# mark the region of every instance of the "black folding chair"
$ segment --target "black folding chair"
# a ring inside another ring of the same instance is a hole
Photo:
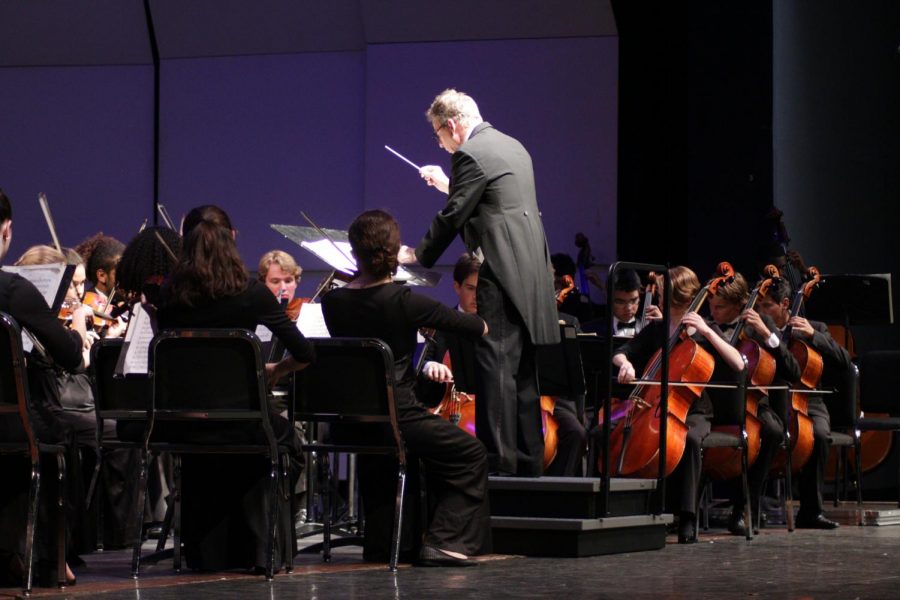
[[[295,375],[295,414],[297,419],[315,424],[327,424],[333,428],[344,426],[364,427],[371,430],[371,436],[359,436],[351,443],[341,443],[333,438],[304,444],[306,450],[317,453],[387,454],[396,456],[398,461],[398,481],[389,570],[397,571],[404,494],[406,481],[406,452],[397,421],[393,356],[389,347],[382,340],[367,338],[315,339],[317,361]],[[330,561],[331,540],[330,487],[326,487],[322,495],[324,503],[323,544],[323,558]]]
[[[103,439],[104,420],[116,420],[118,428],[130,427],[132,431],[143,432],[147,422],[152,393],[150,377],[146,374],[130,374],[126,376],[116,376],[115,371],[124,343],[122,338],[103,338],[94,343],[91,350],[91,375],[95,404],[95,415],[97,419],[97,459],[87,495],[88,508],[96,502],[98,549],[102,549],[104,528],[102,503],[103,495],[99,490],[101,471],[107,452],[120,449],[141,451],[143,446],[141,433],[137,433],[137,438],[132,440],[114,439]],[[160,537],[157,549],[158,553],[163,551],[171,516],[171,503],[165,517],[167,526]],[[137,560],[142,540],[142,526],[132,533],[136,553],[132,560]],[[160,559],[165,555],[158,555]]]
[[[714,417],[712,422],[713,430],[701,441],[701,458],[710,449],[732,449],[738,453],[741,466],[741,480],[744,502],[745,534],[748,541],[752,539],[753,514],[748,481],[749,459],[748,455],[749,451],[748,436],[746,429],[746,381],[747,375],[745,358],[745,369],[735,373],[734,382],[712,382],[716,383],[734,383],[736,387],[732,390],[710,389],[709,394],[713,402]],[[708,482],[701,486],[701,498],[699,504],[704,514],[704,529],[709,529],[709,512],[711,488]],[[699,509],[695,517],[694,537],[698,537]],[[727,453],[717,453],[719,457],[728,459]]]
[[[29,413],[30,399],[21,330],[15,320],[7,314],[0,312],[0,393],[0,418],[5,421],[2,430],[12,434],[6,439],[0,439],[0,454],[16,454],[26,456],[31,461],[31,473],[25,543],[25,579],[23,583],[23,594],[30,595],[32,588],[34,560],[33,553],[41,479],[41,465],[40,458],[42,454],[51,454],[56,456],[58,477],[57,512],[57,583],[59,588],[66,587],[65,567],[66,531],[65,504],[66,493],[66,474],[65,446],[57,444],[46,444],[37,439],[30,422]]]
[[[287,485],[287,449],[278,444],[271,423],[265,384],[265,372],[258,338],[251,332],[241,329],[185,329],[160,332],[151,343],[150,352],[151,404],[144,434],[135,525],[140,526],[147,483],[147,459],[150,453],[167,452],[173,455],[175,465],[174,508],[174,566],[177,572],[181,568],[180,511],[180,455],[188,454],[262,455],[268,459],[268,476],[270,484],[270,504],[265,508],[268,528],[266,580],[274,577],[274,558],[278,520],[278,490]],[[243,424],[247,432],[261,432],[262,442],[229,442],[227,433],[234,424]],[[138,543],[135,548],[134,576],[138,573],[140,558]],[[287,551],[286,570],[292,570],[292,553]],[[225,432],[225,441],[216,440],[217,431]]]
[[[860,409],[864,415],[857,422],[859,431],[893,431],[894,443],[900,443],[900,398],[900,351],[872,351],[862,355],[859,360],[860,382]],[[864,416],[872,413],[887,413],[887,417]]]
[[[855,457],[854,464],[857,506],[862,504],[860,433],[858,426],[859,368],[852,363],[846,372],[844,381],[833,393],[822,396],[829,413],[831,430],[829,434],[829,445],[839,449],[834,476],[834,492],[833,505],[837,507],[841,498],[847,498],[848,449],[853,448]]]

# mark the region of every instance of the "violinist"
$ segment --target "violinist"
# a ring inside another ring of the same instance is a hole
[[[35,286],[21,276],[0,271],[0,310],[12,316],[21,327],[27,330],[42,344],[45,355],[36,348],[27,354],[27,374],[31,400],[29,418],[39,442],[64,444],[67,448],[66,460],[68,481],[66,500],[68,535],[67,557],[72,558],[79,545],[76,535],[84,499],[83,489],[77,484],[80,480],[78,457],[73,430],[66,420],[59,401],[59,393],[56,383],[56,369],[75,370],[83,364],[82,351],[87,340],[84,328],[65,329]],[[19,584],[24,572],[25,515],[28,509],[29,484],[27,471],[11,471],[24,463],[17,457],[12,461],[2,460],[3,484],[0,488],[0,579]],[[56,496],[55,461],[43,461],[45,493],[40,494],[38,516],[38,535],[35,540],[38,579],[42,585],[56,580],[55,544],[52,527],[47,526],[45,519],[55,511],[51,505]],[[12,208],[10,199],[0,190],[0,261],[7,255],[12,240]],[[23,431],[17,419],[0,419],[0,438],[17,441],[23,440]],[[67,565],[65,579],[70,584],[75,583],[75,577]]]
[[[182,238],[177,232],[167,227],[159,226],[150,226],[145,228],[130,241],[123,251],[116,270],[116,280],[119,288],[130,303],[142,301],[158,308],[160,289],[164,281],[175,266],[182,247]]]
[[[808,320],[800,316],[790,316],[791,286],[785,278],[779,278],[774,281],[767,294],[758,304],[759,312],[771,318],[782,335],[788,328],[792,337],[803,340],[823,357],[823,384],[833,388],[842,385],[842,378],[851,365],[849,353],[832,338],[825,323]],[[829,520],[822,514],[823,508],[822,487],[824,483],[824,473],[829,447],[830,424],[828,410],[821,396],[808,395],[808,415],[812,418],[814,429],[813,455],[801,470],[799,478],[800,506],[796,522],[797,528],[833,529],[839,526],[836,522]]]
[[[235,242],[235,231],[227,214],[217,206],[207,205],[192,209],[185,217],[183,225],[183,246],[178,261],[161,290],[157,318],[160,329],[192,328],[241,328],[253,331],[261,323],[284,343],[289,353],[282,361],[266,364],[266,378],[271,381],[304,367],[315,358],[314,347],[290,321],[268,289],[249,274],[239,256]],[[272,501],[267,476],[252,468],[257,458],[252,456],[216,457],[189,455],[182,459],[185,487],[183,498],[185,555],[189,568],[204,570],[248,568],[265,572],[269,527],[264,508]],[[278,414],[271,414],[270,419],[277,441],[289,448],[291,488],[295,485],[304,457],[299,438],[290,423]],[[232,426],[219,425],[215,430],[179,430],[173,427],[173,434],[181,433],[195,443],[209,436],[217,441],[260,442],[261,432],[236,424]],[[282,564],[287,552],[292,552],[292,520],[288,501],[279,493],[278,522],[276,526],[276,564]],[[221,501],[223,493],[240,500]]]
[[[487,325],[479,316],[452,309],[391,280],[399,265],[400,229],[391,215],[379,210],[370,210],[359,215],[349,227],[349,241],[359,269],[355,278],[346,286],[331,291],[323,297],[323,315],[332,336],[372,337],[384,340],[392,350],[397,391],[396,400],[399,427],[408,451],[424,464],[426,485],[431,506],[424,536],[412,540],[412,549],[401,543],[401,553],[412,552],[415,564],[421,566],[473,566],[467,556],[490,552],[490,518],[487,493],[487,453],[481,441],[431,412],[419,402],[415,394],[416,379],[412,359],[418,328],[425,327],[477,337],[487,334]],[[359,456],[359,473],[366,523],[363,557],[368,561],[388,562],[396,489],[392,475],[396,471],[396,460],[390,457]],[[413,524],[417,519],[411,518],[404,521]],[[415,486],[416,476],[408,480]]]
[[[116,269],[125,246],[115,238],[105,235],[101,232],[81,242],[75,249],[82,257],[86,265],[87,280],[93,285],[91,291],[85,295],[84,302],[93,308],[108,314],[112,313],[107,304],[114,299],[110,297],[116,287]],[[115,321],[100,333],[105,337],[117,337],[124,334],[125,328],[124,323],[120,321]]]
[[[665,340],[678,332],[682,324],[687,328],[685,332],[715,358],[714,380],[726,380],[726,375],[721,374],[723,370],[738,371],[743,369],[743,359],[738,351],[727,343],[695,312],[688,312],[688,308],[701,289],[700,282],[692,270],[682,266],[676,266],[669,270],[672,287],[670,332],[663,331],[663,321],[653,320],[638,334],[618,349],[611,360],[618,369],[617,380],[621,385],[633,382]],[[680,489],[675,508],[679,515],[678,543],[692,543],[696,541],[694,526],[701,476],[701,441],[711,431],[712,404],[705,391],[692,404],[686,419],[688,429],[686,446],[681,462],[669,479]]]
[[[789,382],[799,378],[800,371],[796,361],[788,350],[786,341],[781,339],[780,331],[769,317],[761,315],[753,309],[744,309],[751,293],[747,282],[741,273],[735,273],[733,279],[718,286],[716,293],[709,298],[710,317],[708,324],[725,340],[730,340],[739,321],[744,321],[744,334],[755,341],[775,359],[776,371],[774,384]],[[748,474],[752,515],[759,515],[758,509],[759,499],[772,462],[783,435],[783,424],[775,411],[770,408],[767,398],[763,398],[759,403],[757,418],[761,424],[761,445],[760,454]],[[739,485],[733,485],[733,507],[728,527],[731,534],[744,536],[746,532]]]
[[[257,272],[259,280],[264,283],[280,302],[289,302],[293,300],[302,271],[291,255],[280,250],[273,250],[266,253],[260,258]]]

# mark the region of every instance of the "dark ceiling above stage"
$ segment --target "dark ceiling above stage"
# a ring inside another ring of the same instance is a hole
[[[475,0],[400,2],[369,0],[149,0],[161,59],[176,58],[362,50],[367,43],[381,43],[612,36],[618,35],[609,3],[593,0]],[[56,0],[34,0],[30,2],[8,1],[0,3],[0,66],[151,64],[152,60],[143,0],[86,0],[79,2]]]
[[[152,58],[143,2],[139,0],[85,0],[80,2],[55,0],[10,1],[0,2],[0,66],[30,66],[111,65],[152,64]]]

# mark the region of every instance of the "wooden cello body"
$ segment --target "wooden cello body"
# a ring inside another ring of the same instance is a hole
[[[639,385],[629,398],[631,402],[630,418],[631,436],[626,435],[628,418],[621,420],[612,431],[609,444],[613,475],[652,478],[659,474],[660,425],[661,419],[660,401],[661,397],[661,386]],[[714,369],[713,356],[688,337],[674,346],[669,355],[669,373],[671,382],[689,382],[697,385],[673,386],[669,388],[668,401],[665,475],[671,475],[684,453],[688,428],[686,421],[687,415],[694,401],[702,392],[704,383],[708,382]],[[658,350],[641,380],[660,381],[661,354]],[[597,465],[602,469],[602,459]]]

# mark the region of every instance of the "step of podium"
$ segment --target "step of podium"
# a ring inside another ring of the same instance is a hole
[[[572,478],[550,477],[532,478],[490,477],[489,481],[494,551],[500,553],[553,557],[577,557],[660,549],[664,547],[667,527],[673,520],[672,514],[650,515],[651,499],[657,480],[628,479],[611,479],[609,515],[600,514],[602,480],[598,478]]]
[[[534,517],[588,519],[646,514],[650,513],[650,501],[658,481],[654,479],[636,479],[614,478],[610,480],[610,503],[608,515],[600,515],[602,483],[600,478],[550,477],[530,478],[506,477],[489,477],[489,489],[492,515],[516,517]]]

